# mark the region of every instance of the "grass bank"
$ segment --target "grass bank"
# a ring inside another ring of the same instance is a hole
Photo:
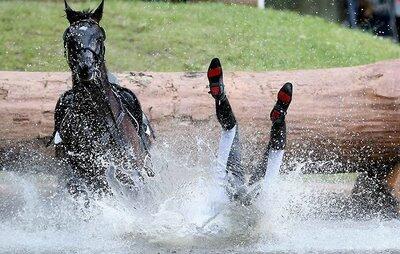
[[[343,28],[336,24],[332,24],[316,17],[298,15],[294,13],[271,10],[264,11],[245,6],[226,5],[215,3],[181,4],[117,1],[107,0],[102,24],[107,33],[107,60],[109,69],[113,71],[139,70],[166,71],[193,71],[204,70],[212,57],[219,56],[227,69],[259,71],[283,69],[315,68],[358,65],[400,57],[400,47],[387,40],[374,37],[369,34]],[[63,56],[62,35],[68,24],[64,17],[62,0],[58,2],[24,1],[0,1],[0,70],[55,71],[64,71],[69,69]],[[75,9],[95,7],[96,2],[92,1],[85,4],[79,3],[71,4]]]

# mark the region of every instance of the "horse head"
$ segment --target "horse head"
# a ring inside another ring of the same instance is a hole
[[[79,83],[86,82],[90,82],[97,78],[105,68],[104,60],[105,50],[104,41],[105,43],[106,35],[104,29],[99,25],[103,14],[104,0],[101,3],[96,10],[74,11],[65,0],[65,7],[66,17],[71,25],[66,30],[63,37],[64,43],[65,54],[68,60],[68,63],[75,79],[79,80]]]
[[[134,93],[108,81],[104,58],[105,48],[104,44],[106,37],[104,29],[99,24],[103,14],[104,0],[95,10],[75,11],[64,0],[66,16],[69,22],[69,26],[65,31],[63,36],[65,53],[72,73],[73,81],[73,99],[70,106],[73,110],[68,111],[70,115],[67,119],[62,121],[61,132],[66,137],[72,132],[71,139],[65,138],[64,145],[69,153],[63,153],[82,156],[78,161],[75,157],[71,157],[75,162],[75,171],[88,178],[88,182],[103,184],[102,178],[106,172],[103,163],[98,163],[97,158],[103,155],[118,166],[118,172],[116,176],[123,184],[134,185],[132,182],[140,181],[144,169],[149,176],[154,174],[149,168],[150,155],[148,151],[150,145],[145,142],[145,128],[148,124],[143,125],[143,113],[139,102]],[[126,174],[132,170],[135,174]],[[133,180],[132,176],[137,176],[137,180]]]

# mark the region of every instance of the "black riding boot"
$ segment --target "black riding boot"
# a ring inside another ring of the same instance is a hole
[[[286,83],[280,90],[277,97],[277,101],[270,113],[270,118],[272,122],[272,125],[270,133],[270,140],[262,159],[261,163],[256,169],[250,178],[249,184],[252,185],[258,182],[263,179],[266,173],[268,162],[269,155],[271,150],[275,150],[276,151],[285,149],[286,143],[286,126],[285,117],[292,98],[292,93],[293,87],[291,83]]]
[[[218,58],[214,58],[211,62],[208,71],[207,75],[209,80],[209,85],[210,89],[209,93],[214,97],[216,106],[216,114],[219,122],[224,130],[229,130],[233,128],[236,124],[236,120],[229,102],[226,96],[224,87],[222,67]]]

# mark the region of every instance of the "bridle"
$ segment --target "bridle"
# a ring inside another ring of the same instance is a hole
[[[99,25],[99,23],[94,20],[90,18],[86,19],[84,19],[77,21],[73,23],[64,31],[63,36],[64,53],[64,57],[67,58],[68,47],[67,46],[68,40],[70,37],[70,31],[71,27],[77,26],[79,23],[83,23],[86,22],[90,24],[93,24],[98,25],[102,32],[103,38],[103,42],[102,47],[99,52],[97,52],[91,48],[86,46],[82,48],[80,48],[80,51],[84,51],[88,50],[92,52],[96,59],[97,60],[99,60],[104,59],[105,49],[104,41],[106,40],[106,34],[104,28]]]
[[[100,26],[98,22],[90,18],[87,18],[71,23],[69,27],[63,32],[64,55],[70,65],[71,66],[77,63],[75,58],[71,63],[68,54],[70,50],[74,53],[78,54],[87,51],[91,52],[97,64],[104,61],[105,49],[104,41],[106,40],[106,35],[104,29]],[[129,103],[125,98],[118,93],[116,89],[112,86],[111,87],[112,94],[115,98],[119,107],[117,110],[118,115],[114,116],[112,107],[102,107],[93,99],[92,94],[85,85],[81,87],[85,89],[91,103],[98,108],[97,112],[103,112],[105,116],[104,118],[106,127],[118,146],[122,148],[134,144],[125,139],[123,132],[123,121],[126,117],[130,117],[132,121],[133,127],[136,131],[137,136],[140,147],[139,149],[144,149],[145,153],[145,157],[143,163],[144,164],[143,168],[149,176],[153,176],[154,172],[148,167],[146,161],[150,156],[139,131],[141,127],[138,121],[124,105]],[[97,25],[100,29],[102,34],[101,47],[98,43],[95,47],[90,47],[91,44],[80,47],[76,46],[73,48],[69,45],[69,41],[74,35],[72,30],[84,24]],[[126,150],[129,161],[137,162],[137,157],[133,151],[133,147]],[[102,81],[95,80],[95,84],[98,85],[97,83]]]
[[[137,121],[126,109],[122,101],[123,98],[117,93],[112,86],[112,92],[116,99],[120,107],[121,111],[119,115],[114,119],[115,123],[108,121],[109,129],[111,129],[114,134],[118,131],[125,115],[128,114],[134,121],[135,128],[138,132],[140,127]],[[89,18],[90,19],[83,19],[75,22],[70,25],[65,31],[63,35],[64,47],[64,53],[67,58],[67,55],[68,45],[67,45],[70,34],[71,27],[77,27],[81,23],[88,23],[92,25],[98,25],[102,32],[103,37],[103,41],[104,41],[106,37],[104,29],[94,20]],[[88,50],[92,52],[96,60],[100,60],[104,59],[105,47],[103,43],[100,52],[97,52],[90,47],[86,46],[78,49],[82,51]],[[96,104],[91,96],[91,92],[87,90],[87,86],[83,86],[87,93],[92,104],[96,106]]]

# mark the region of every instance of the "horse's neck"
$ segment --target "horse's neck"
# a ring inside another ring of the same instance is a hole
[[[100,77],[98,77],[94,80],[90,82],[81,82],[76,78],[73,77],[73,89],[77,103],[76,102],[76,106],[91,104],[104,107],[109,100],[109,95],[112,94],[112,89],[111,85],[108,81],[107,75],[105,71],[102,71]]]

